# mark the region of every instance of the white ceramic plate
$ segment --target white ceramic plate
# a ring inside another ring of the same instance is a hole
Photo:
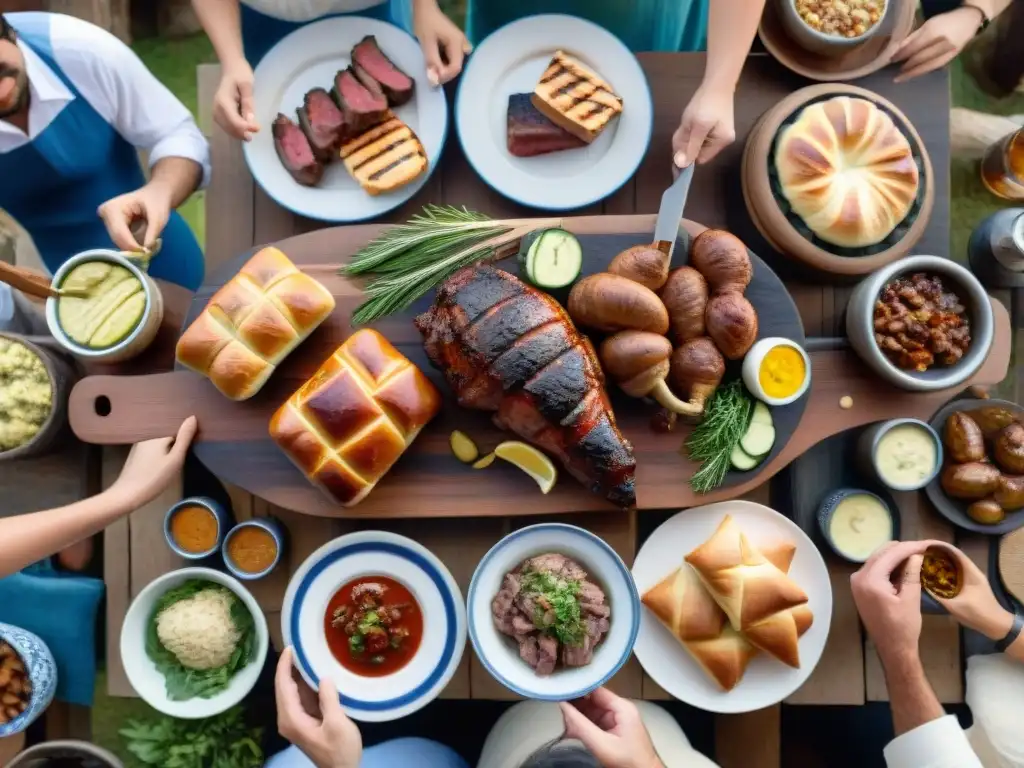
[[[282,634],[286,645],[294,646],[296,665],[309,685],[317,690],[321,678],[328,677],[336,684],[346,713],[361,721],[390,721],[413,713],[433,700],[451,679],[461,659],[466,641],[466,613],[462,593],[448,570],[434,554],[411,539],[387,532],[367,531],[341,536],[318,549],[294,573],[287,589],[282,610]],[[374,678],[359,676],[343,668],[329,651],[324,632],[324,619],[329,601],[342,586],[360,576],[383,575],[399,581],[411,591],[424,615],[422,643],[408,664],[393,674]]]
[[[514,692],[526,698],[551,701],[578,699],[606,683],[630,657],[639,627],[640,606],[638,593],[628,570],[616,552],[604,541],[589,531],[570,525],[550,523],[530,526],[511,533],[495,545],[482,559],[475,572],[469,589],[468,604],[469,631],[473,646],[483,666],[500,682]],[[558,667],[551,676],[540,677],[520,658],[517,645],[513,639],[499,632],[494,625],[491,604],[506,574],[530,557],[550,552],[563,554],[578,562],[588,573],[589,578],[604,590],[611,610],[609,631],[595,650],[592,661],[589,665],[577,668]]]
[[[795,523],[772,509],[752,502],[736,500],[683,510],[657,528],[646,541],[636,557],[632,574],[641,595],[682,564],[685,555],[706,541],[714,532],[726,514],[730,514],[753,543],[787,541],[794,543],[797,549],[789,574],[807,593],[814,618],[812,626],[799,642],[801,667],[796,670],[761,652],[752,660],[739,684],[730,692],[722,692],[683,647],[652,613],[643,608],[639,635],[635,647],[637,657],[647,673],[663,688],[675,697],[695,707],[718,713],[737,713],[757,710],[780,702],[799,688],[810,675],[820,659],[829,631],[832,608],[831,584],[825,563],[817,547]]]
[[[527,17],[506,25],[487,37],[472,53],[459,84],[455,107],[457,134],[470,164],[487,184],[505,196],[526,206],[551,210],[569,210],[589,205],[612,194],[632,177],[649,147],[653,124],[653,104],[648,82],[636,58],[616,36],[590,21],[567,15],[550,14]],[[560,49],[577,57],[608,82],[623,99],[623,111],[590,146],[525,158],[516,157],[508,153],[506,135],[508,97],[512,94],[532,92],[555,52]]]
[[[262,129],[248,142],[243,144],[245,158],[253,177],[266,193],[280,205],[300,215],[328,222],[355,222],[377,217],[407,201],[424,185],[438,163],[448,130],[448,106],[443,90],[432,87],[426,79],[424,58],[416,40],[401,29],[382,21],[361,17],[346,16],[324,19],[299,28],[277,43],[262,60],[255,71],[254,99],[257,121]],[[336,72],[350,65],[350,51],[365,35],[374,35],[382,51],[416,82],[415,93],[410,102],[393,110],[419,137],[429,159],[429,169],[419,179],[392,192],[374,197],[364,192],[338,159],[328,165],[319,184],[313,188],[298,184],[283,166],[274,147],[271,126],[279,111],[296,121],[295,113],[307,91],[318,86],[330,91]]]
[[[143,589],[131,604],[123,622],[120,641],[120,651],[125,671],[131,685],[143,700],[155,709],[169,716],[185,719],[207,718],[221,713],[242,701],[254,687],[264,665],[269,645],[269,636],[265,616],[251,593],[235,578],[216,570],[200,567],[193,567],[176,570],[157,578]],[[146,653],[145,640],[154,604],[163,594],[190,579],[202,579],[228,588],[239,597],[253,616],[256,635],[254,658],[232,678],[226,690],[210,698],[194,698],[182,701],[172,701],[167,697],[165,678]]]

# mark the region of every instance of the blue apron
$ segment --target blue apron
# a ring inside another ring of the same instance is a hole
[[[276,18],[252,9],[242,0],[240,5],[241,15],[241,29],[244,52],[247,60],[254,69],[270,49],[278,42],[292,32],[314,21],[335,16],[354,15],[369,17],[396,24],[409,31],[411,27],[411,3],[407,0],[388,0],[378,5],[348,14],[344,13],[329,14],[315,19],[303,22],[293,22]]]
[[[55,61],[49,34],[50,14],[29,12],[5,15],[19,36],[63,82],[73,96],[56,117],[33,141],[0,156],[0,206],[11,214],[30,234],[48,270],[55,271],[68,257],[90,248],[116,248],[96,210],[107,200],[138,189],[146,183],[135,146],[129,143],[84,99]],[[202,250],[187,224],[176,212],[172,212],[162,236],[163,247],[148,271],[154,276],[194,290],[203,282],[204,267]]]
[[[708,11],[711,0],[468,0],[466,30],[469,38],[475,45],[492,32],[504,25],[527,16],[548,13],[560,13],[582,17],[602,26],[619,37],[631,51],[700,51],[706,47]]]

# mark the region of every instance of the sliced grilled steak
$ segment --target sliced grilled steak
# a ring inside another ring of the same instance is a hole
[[[277,154],[286,169],[298,183],[307,186],[314,186],[320,181],[324,170],[323,164],[317,159],[306,135],[301,128],[285,115],[279,113],[272,124],[272,134]]]
[[[570,133],[550,120],[533,105],[530,94],[510,94],[507,115],[507,147],[511,155],[519,157],[529,157],[586,146],[586,142]]]
[[[386,95],[390,106],[399,106],[409,101],[414,93],[415,82],[381,51],[374,36],[370,35],[364,38],[352,49],[352,62],[356,64],[378,83]]]
[[[316,157],[323,162],[329,162],[335,159],[342,139],[345,124],[343,115],[328,92],[322,88],[315,88],[305,94],[304,105],[297,110],[298,122],[307,137]]]
[[[343,115],[347,131],[353,135],[363,132],[384,120],[389,113],[387,101],[382,93],[373,93],[362,83],[350,67],[336,73],[332,94]]]

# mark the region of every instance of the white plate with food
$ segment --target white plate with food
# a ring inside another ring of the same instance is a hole
[[[756,710],[781,702],[800,687],[818,664],[828,635],[832,608],[831,584],[825,562],[811,539],[792,521],[766,506],[738,499],[685,510],[669,519],[650,535],[636,557],[632,573],[644,604],[635,652],[646,672],[671,695],[693,706],[713,712],[736,713]],[[746,579],[757,578],[759,593],[772,608],[760,611],[756,604],[742,601]],[[713,598],[708,580],[732,586],[733,602],[726,593]],[[747,552],[749,564],[716,573],[742,551]],[[749,556],[750,546],[762,557]]]
[[[466,637],[466,613],[461,591],[444,564],[426,548],[405,537],[381,531],[362,531],[337,538],[311,554],[291,577],[282,608],[282,633],[285,644],[293,646],[295,663],[307,683],[316,690],[321,679],[328,676],[336,685],[347,714],[360,721],[387,721],[404,717],[431,702],[449,682],[462,658]]]
[[[348,16],[320,20],[294,31],[272,48],[255,70],[254,100],[259,131],[242,146],[250,171],[263,190],[280,205],[300,215],[331,222],[354,222],[374,218],[404,203],[424,185],[438,163],[448,130],[448,107],[444,92],[428,83],[423,55],[415,39],[399,28],[379,20]]]
[[[590,21],[567,15],[549,14],[526,17],[498,29],[476,47],[460,80],[455,106],[457,132],[467,159],[484,181],[497,191],[522,205],[549,210],[570,210],[595,203],[615,192],[633,176],[650,144],[653,125],[653,103],[647,79],[637,59],[615,35]]]
[[[130,605],[121,629],[120,652],[128,680],[140,697],[156,710],[175,718],[194,719],[216,716],[237,704],[252,690],[262,670],[269,646],[269,635],[265,617],[253,595],[234,577],[209,568],[194,567],[176,570],[157,578],[143,589]]]
[[[530,526],[507,535],[484,556],[473,575],[468,598],[469,633],[479,660],[491,675],[513,692],[530,699],[560,701],[580,698],[606,683],[629,660],[639,627],[640,606],[638,593],[627,568],[614,550],[598,536],[575,526],[553,523]]]

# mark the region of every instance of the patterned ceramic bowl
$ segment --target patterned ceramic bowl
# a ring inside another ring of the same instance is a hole
[[[43,640],[33,633],[8,624],[0,623],[0,641],[9,644],[17,653],[26,669],[28,678],[32,685],[32,690],[26,709],[11,721],[0,724],[0,739],[25,731],[50,704],[54,696],[57,682],[57,669],[53,655]]]

